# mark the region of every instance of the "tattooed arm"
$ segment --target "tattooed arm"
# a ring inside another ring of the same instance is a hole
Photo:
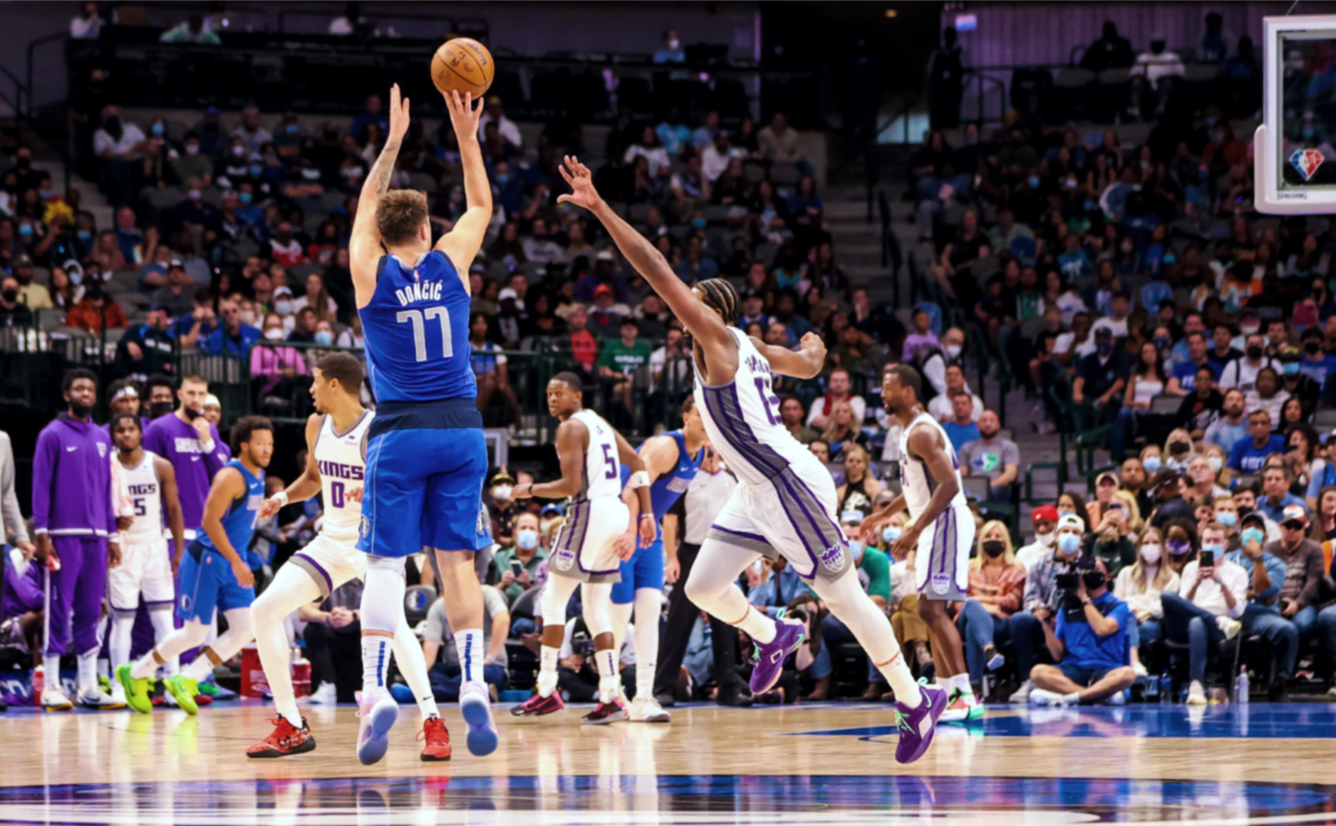
[[[349,244],[350,266],[356,294],[356,303],[359,308],[365,306],[372,298],[376,284],[377,266],[382,253],[381,238],[375,222],[376,208],[381,198],[388,190],[402,140],[409,126],[409,99],[402,99],[398,84],[391,88],[390,103],[390,124],[389,133],[381,153],[364,182],[360,195]]]

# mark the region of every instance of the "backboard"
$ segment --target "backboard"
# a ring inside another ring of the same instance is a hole
[[[1263,124],[1256,129],[1254,145],[1255,205],[1259,211],[1272,214],[1310,214],[1336,211],[1336,14],[1264,18],[1263,38],[1264,72]]]

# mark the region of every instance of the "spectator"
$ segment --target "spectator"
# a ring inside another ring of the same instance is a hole
[[[851,384],[849,373],[845,370],[837,368],[831,371],[827,380],[827,392],[813,402],[808,412],[807,424],[814,429],[822,430],[826,428],[835,403],[839,401],[847,401],[850,405],[854,420],[860,427],[866,416],[866,401],[861,397],[850,394]]]
[[[1243,358],[1244,354],[1242,350],[1233,347],[1233,332],[1227,324],[1221,324],[1215,327],[1213,334],[1213,345],[1207,354],[1208,359],[1221,370],[1232,361]]]
[[[1129,41],[1118,34],[1116,24],[1112,21],[1106,21],[1103,25],[1102,35],[1086,49],[1081,61],[1081,67],[1097,73],[1109,68],[1131,67],[1135,58]]]
[[[685,124],[683,114],[680,108],[676,106],[670,106],[666,119],[656,127],[655,131],[666,152],[672,157],[680,156],[684,150],[692,145],[692,132]]]
[[[639,325],[633,318],[623,318],[620,322],[620,338],[605,342],[597,362],[600,375],[611,383],[611,389],[621,401],[628,417],[633,409],[632,391],[635,385],[637,372],[648,364],[651,354],[650,344],[639,337]]]
[[[658,175],[667,173],[671,165],[671,159],[661,143],[654,128],[647,125],[643,128],[640,142],[627,147],[623,160],[629,166],[633,166],[637,158],[644,157],[648,165],[647,174],[652,178]]]
[[[788,127],[785,115],[781,112],[775,112],[769,125],[761,129],[757,136],[760,158],[771,163],[794,163],[802,175],[812,175],[811,164],[799,155],[799,141],[798,134]]]
[[[454,702],[458,700],[462,671],[459,652],[447,619],[444,597],[437,599],[429,609],[423,636],[423,652],[428,664],[433,693],[439,702]],[[485,584],[482,588],[483,616],[483,636],[486,652],[484,657],[483,680],[496,690],[504,690],[508,684],[508,657],[505,644],[510,634],[511,616],[504,598],[496,588]]]
[[[979,534],[977,553],[970,561],[969,583],[966,601],[961,606],[957,620],[965,650],[970,682],[981,687],[985,668],[994,672],[1005,664],[1005,659],[997,650],[997,644],[1006,642],[1011,637],[1010,620],[1020,610],[1026,579],[1026,569],[1014,556],[1009,529],[1004,522],[992,521],[985,524]],[[1033,662],[1021,664],[1022,672],[1034,666]],[[975,694],[983,695],[980,688]]]
[[[845,514],[851,511],[859,512],[864,519],[871,514],[876,497],[883,489],[883,484],[869,471],[869,453],[861,446],[854,444],[847,447],[843,452],[845,483],[837,488],[837,512]]]
[[[377,94],[372,94],[367,97],[364,110],[353,118],[350,129],[350,133],[359,144],[366,144],[368,136],[367,132],[368,126],[374,125],[378,128],[379,134],[384,135],[389,133],[389,127],[388,114],[384,111],[381,97]]]
[[[1165,392],[1173,395],[1186,396],[1196,388],[1196,373],[1202,366],[1211,369],[1213,380],[1218,380],[1224,368],[1215,365],[1207,356],[1207,343],[1204,333],[1197,331],[1188,334],[1186,338],[1187,348],[1186,357],[1180,360],[1176,354],[1172,371]]]
[[[516,517],[514,525],[514,547],[498,550],[493,561],[499,576],[497,587],[504,595],[508,605],[512,605],[524,592],[535,584],[539,565],[549,557],[549,552],[540,546],[540,528],[538,516],[525,511]]]
[[[606,284],[600,284],[594,290],[594,305],[588,319],[588,326],[591,333],[603,340],[611,339],[620,332],[622,322],[629,314],[629,310],[625,305],[616,303],[613,288]]]
[[[1170,641],[1189,645],[1189,705],[1207,705],[1207,700],[1203,684],[1210,647],[1237,634],[1246,607],[1249,573],[1226,557],[1226,529],[1218,523],[1212,521],[1202,533],[1202,557],[1187,563],[1182,570],[1179,593],[1166,591],[1161,597],[1164,613],[1164,637]]]
[[[859,423],[855,420],[852,407],[848,401],[839,401],[834,404],[821,438],[828,447],[832,460],[842,461],[841,451],[855,445],[867,448],[867,435],[863,432]]]
[[[1279,372],[1271,367],[1264,367],[1258,372],[1252,389],[1245,391],[1245,405],[1251,411],[1266,411],[1272,422],[1279,423],[1283,429],[1284,423],[1282,414],[1285,404],[1289,399],[1289,393],[1282,388]]]
[[[1216,484],[1216,472],[1212,469],[1208,457],[1204,454],[1198,454],[1189,461],[1187,469],[1190,482],[1190,487],[1187,493],[1188,497],[1194,500],[1205,498],[1209,501],[1213,502],[1220,497],[1227,497],[1230,491]]]
[[[593,334],[587,329],[588,315],[582,306],[576,305],[566,317],[567,332],[553,342],[557,350],[570,352],[575,361],[585,373],[592,373],[596,362],[598,347]]]
[[[159,38],[161,43],[182,43],[217,46],[221,43],[217,34],[212,30],[211,21],[207,21],[201,14],[191,14],[188,19],[166,30]]]
[[[484,141],[486,130],[489,124],[496,123],[498,136],[504,140],[514,152],[518,152],[522,147],[522,136],[517,125],[504,115],[502,99],[498,96],[494,95],[487,97],[486,108],[479,120],[479,139]]]
[[[1215,386],[1215,366],[1208,361],[1207,364],[1195,368],[1196,375],[1193,382],[1194,388],[1184,397],[1177,414],[1178,419],[1186,428],[1194,441],[1203,440],[1210,427],[1222,417],[1225,398]]]
[[[969,468],[969,475],[984,475],[989,477],[989,501],[1008,503],[1013,499],[1013,485],[1017,478],[1020,459],[1018,446],[1012,441],[1000,436],[1000,422],[996,413],[986,409],[978,421],[979,439],[964,446],[959,457],[960,466]]]
[[[125,204],[130,198],[132,163],[137,159],[146,138],[142,131],[133,123],[124,122],[115,106],[108,106],[103,110],[101,126],[93,135],[93,151],[102,161],[103,184],[107,190],[109,199],[115,204]]]
[[[172,358],[176,345],[176,339],[167,328],[169,316],[167,310],[158,304],[149,309],[145,323],[131,327],[117,342],[115,362],[117,374],[127,376],[137,381],[143,381],[150,375],[161,374],[173,369]],[[190,340],[190,347],[194,346],[195,337]],[[183,342],[181,346],[184,350],[187,345]]]
[[[86,2],[81,5],[81,15],[73,18],[70,23],[70,38],[77,40],[94,40],[99,38],[101,29],[106,24],[106,20],[101,17],[96,2]]]
[[[1100,327],[1094,331],[1097,352],[1082,358],[1071,390],[1078,431],[1089,431],[1115,421],[1120,407],[1121,396],[1130,371],[1125,351],[1114,349],[1112,332],[1106,327]]]
[[[306,293],[292,302],[292,311],[297,312],[308,306],[312,308],[318,321],[325,321],[332,322],[336,320],[339,308],[336,302],[326,289],[323,277],[317,273],[309,273],[306,278],[305,287]]]
[[[959,456],[966,445],[980,439],[980,431],[973,414],[973,405],[970,394],[960,391],[956,391],[950,398],[952,406],[952,417],[941,424],[946,433],[955,453]]]
[[[1157,116],[1163,113],[1164,101],[1168,99],[1180,78],[1186,73],[1186,68],[1176,52],[1166,49],[1165,35],[1155,32],[1150,38],[1150,51],[1139,54],[1132,69],[1131,99],[1128,114],[1137,117],[1146,117],[1152,111]]]
[[[1129,661],[1138,676],[1145,676],[1146,670],[1140,658],[1140,649],[1158,642],[1161,637],[1161,625],[1164,614],[1161,596],[1166,591],[1176,593],[1179,589],[1179,576],[1164,561],[1163,534],[1158,528],[1147,527],[1140,537],[1136,560],[1133,564],[1122,568],[1116,577],[1114,589],[1116,595],[1128,604],[1136,629],[1135,638],[1130,640]]]
[[[927,312],[921,308],[914,310],[911,320],[912,332],[905,338],[902,349],[901,360],[907,362],[912,362],[919,360],[920,356],[926,357],[930,351],[937,349],[941,346],[936,335],[931,332],[930,328],[931,320]]]
[[[1248,417],[1248,432],[1251,437],[1241,439],[1233,445],[1228,464],[1229,469],[1241,474],[1254,474],[1260,471],[1270,454],[1283,454],[1286,450],[1284,436],[1272,433],[1271,418],[1266,410],[1254,410]],[[1226,410],[1228,411],[1229,399],[1227,395],[1226,402]]]
[[[167,282],[153,293],[151,299],[153,305],[165,307],[170,319],[191,315],[193,310],[196,288],[180,259],[172,258],[168,264]]]
[[[667,29],[663,37],[663,46],[655,52],[652,59],[654,63],[685,63],[686,57],[679,38],[675,30]]]
[[[291,223],[284,221],[279,223],[273,236],[268,241],[269,248],[268,252],[271,259],[285,267],[289,267],[308,262],[302,244],[296,237]]]
[[[46,287],[34,282],[34,272],[32,258],[25,254],[15,259],[12,266],[14,277],[18,283],[18,298],[20,303],[32,310],[52,309],[53,305],[50,294]]]
[[[1285,562],[1265,550],[1262,543],[1262,530],[1254,526],[1238,548],[1226,554],[1226,559],[1243,569],[1249,575],[1248,602],[1242,620],[1244,634],[1262,636],[1271,648],[1277,667],[1271,688],[1275,689],[1272,699],[1279,700],[1287,680],[1293,675],[1298,643],[1298,633],[1293,623],[1280,615],[1277,598],[1287,578],[1287,566]]]
[[[194,132],[186,132],[183,141],[184,154],[180,154],[172,150],[169,156],[173,172],[178,180],[188,181],[192,178],[198,179],[201,185],[206,186],[212,183],[214,166],[212,160],[206,155],[201,154],[201,138]],[[127,255],[127,260],[134,260]]]
[[[1131,306],[1130,295],[1124,290],[1120,289],[1113,292],[1109,300],[1107,315],[1096,320],[1092,326],[1092,330],[1096,335],[1097,345],[1099,331],[1108,330],[1115,339],[1126,339],[1129,333],[1128,322]]]
[[[219,301],[219,313],[222,318],[222,326],[199,343],[199,347],[201,351],[211,355],[224,355],[240,359],[248,359],[253,346],[260,340],[262,333],[257,327],[241,323],[241,308],[233,298],[226,298]]]
[[[250,374],[258,383],[257,394],[260,399],[272,395],[284,400],[293,398],[291,390],[297,384],[289,380],[308,375],[306,362],[295,348],[280,345],[284,340],[283,320],[276,314],[270,314],[264,319],[263,336],[269,344],[251,348],[249,358]]]
[[[732,159],[742,159],[746,153],[732,147],[729,132],[721,130],[715,134],[710,143],[703,148],[701,155],[702,171],[706,180],[712,185],[719,180],[729,168]],[[727,189],[719,189],[714,191],[716,199],[722,198]]]
[[[1116,462],[1123,461],[1125,440],[1130,436],[1135,436],[1144,426],[1143,420],[1149,412],[1151,403],[1155,397],[1161,395],[1165,391],[1166,378],[1159,348],[1152,342],[1146,342],[1141,346],[1135,366],[1131,371],[1123,397],[1123,407],[1119,412],[1120,420],[1114,427],[1110,450],[1111,458]]]
[[[549,235],[546,221],[540,218],[535,218],[531,226],[529,237],[523,241],[522,246],[525,259],[531,262],[543,264],[548,264],[565,261],[565,252]]]
[[[19,301],[19,283],[13,276],[6,276],[0,279],[0,327],[21,326],[31,326],[33,322],[33,313],[28,307]]]
[[[1094,568],[1083,571],[1076,592],[1067,591],[1052,630],[1045,625],[1045,641],[1057,665],[1036,665],[1029,674],[1035,687],[1029,696],[1032,703],[1043,705],[1065,705],[1100,702],[1107,699],[1118,705],[1125,703],[1123,692],[1133,684],[1137,676],[1128,663],[1128,629],[1132,621],[1129,607],[1107,589],[1107,574],[1102,560],[1096,560]]]
[[[311,307],[306,307],[283,320],[286,329],[288,329],[287,342],[310,344],[315,343],[315,335],[318,322],[315,312]]]
[[[932,52],[927,70],[930,117],[930,127],[935,130],[956,128],[959,124],[959,112],[963,91],[963,52],[957,41],[957,32],[955,26],[948,26],[943,29],[941,45]]]
[[[1232,361],[1223,368],[1219,382],[1220,386],[1224,389],[1238,388],[1246,394],[1254,390],[1257,377],[1263,368],[1269,367],[1278,372],[1280,364],[1265,354],[1265,339],[1259,332],[1246,336],[1246,346],[1243,356]]]
[[[802,403],[797,397],[787,396],[782,399],[779,410],[783,426],[805,447],[820,438],[820,434],[811,427],[804,424],[804,413]]]
[[[982,401],[978,396],[971,393],[966,383],[963,366],[955,363],[947,363],[944,373],[945,391],[933,397],[927,406],[928,412],[941,423],[955,418],[954,405],[954,398],[958,393],[966,395],[970,400],[970,421],[977,421],[984,409]]]
[[[1290,493],[1290,487],[1294,480],[1293,473],[1288,465],[1283,463],[1268,466],[1262,471],[1263,495],[1257,498],[1256,508],[1272,521],[1281,524],[1284,517],[1290,507],[1299,507],[1307,518],[1307,507],[1304,499]]]
[[[203,181],[198,178],[190,178],[187,183],[187,198],[176,206],[176,213],[182,224],[188,227],[197,227],[214,232],[221,228],[221,213],[216,205],[203,200]]]
[[[1209,445],[1215,445],[1231,456],[1235,445],[1248,438],[1251,428],[1243,415],[1246,409],[1244,392],[1236,389],[1232,389],[1224,394],[1220,417],[1207,427],[1203,437],[1204,442]]]
[[[1035,534],[1033,543],[1016,550],[1016,558],[1025,568],[1027,573],[1044,556],[1052,552],[1056,538],[1056,526],[1060,516],[1054,505],[1044,505],[1032,510],[1032,522]]]
[[[70,311],[65,320],[67,326],[77,327],[94,334],[100,333],[104,329],[120,329],[128,326],[128,320],[123,309],[106,294],[101,282],[97,281],[89,285],[82,298]]]
[[[233,137],[241,139],[243,150],[241,154],[247,157],[260,153],[266,144],[271,143],[273,139],[272,134],[261,126],[259,110],[253,106],[247,106],[242,113],[242,123],[232,133]]]

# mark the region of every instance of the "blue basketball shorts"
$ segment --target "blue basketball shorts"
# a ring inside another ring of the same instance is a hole
[[[620,563],[620,580],[612,586],[611,598],[612,604],[623,605],[633,603],[635,591],[639,589],[649,589],[662,590],[664,585],[665,571],[665,554],[661,537],[648,547],[638,548],[631,559]]]
[[[221,553],[195,540],[188,545],[179,569],[179,594],[176,611],[177,616],[186,621],[196,620],[207,625],[212,621],[215,610],[223,613],[238,608],[247,608],[255,601],[254,587],[242,587],[237,580],[230,563]]]

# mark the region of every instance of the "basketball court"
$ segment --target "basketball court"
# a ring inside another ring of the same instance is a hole
[[[898,823],[1063,824],[1101,822],[1257,824],[1336,823],[1336,706],[1321,704],[1105,707],[1073,709],[992,707],[980,725],[942,727],[928,756],[910,768],[895,764],[892,708],[873,704],[814,704],[736,709],[700,704],[676,708],[671,725],[580,726],[577,708],[543,719],[515,720],[500,710],[501,747],[489,758],[473,758],[458,743],[452,763],[420,763],[415,709],[404,707],[385,761],[364,769],[353,756],[357,725],[354,707],[305,708],[319,745],[310,755],[266,761],[246,760],[244,748],[268,732],[269,708],[256,700],[210,707],[193,719],[183,712],[42,714],[14,708],[0,723],[0,746],[8,764],[0,779],[0,822],[49,824],[413,824],[568,823],[647,824]],[[461,726],[455,706],[442,709],[453,731]]]

